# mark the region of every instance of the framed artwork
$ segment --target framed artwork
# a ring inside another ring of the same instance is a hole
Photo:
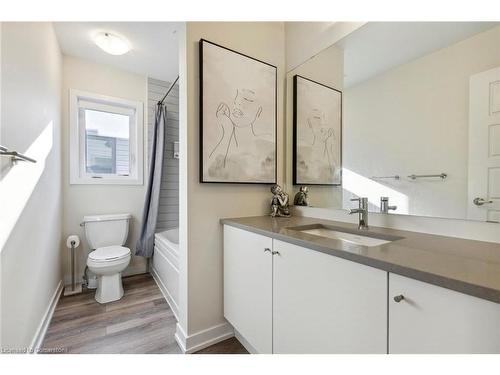
[[[326,185],[341,186],[342,171],[342,92],[338,90],[298,75],[294,75],[293,80],[293,184],[298,185]]]
[[[201,38],[199,43],[200,61],[200,182],[209,183],[221,183],[272,184],[276,183],[277,158],[277,67],[208,41]]]

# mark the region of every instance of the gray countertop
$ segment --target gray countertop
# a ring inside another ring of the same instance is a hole
[[[462,239],[379,227],[370,227],[370,231],[361,231],[357,233],[364,235],[368,234],[378,236],[394,236],[402,238],[373,248],[301,232],[289,228],[307,225],[319,224],[347,229],[352,233],[357,231],[357,226],[349,223],[297,216],[289,218],[272,218],[268,216],[251,217],[221,219],[221,223],[260,234],[317,251],[339,257],[453,290],[498,303],[500,303],[500,244]]]

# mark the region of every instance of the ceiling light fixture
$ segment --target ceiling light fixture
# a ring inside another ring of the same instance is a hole
[[[107,32],[101,32],[95,36],[94,40],[97,46],[106,52],[112,55],[122,55],[126,53],[131,49],[127,41],[121,37],[111,33]]]

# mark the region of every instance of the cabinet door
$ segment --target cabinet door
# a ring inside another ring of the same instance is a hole
[[[500,305],[495,303],[391,273],[389,277],[389,353],[500,353]],[[394,296],[405,296],[399,303],[395,301]]]
[[[387,353],[387,272],[298,246],[275,240],[273,244],[276,253],[273,257],[274,274],[273,278],[274,288],[273,303],[274,307],[273,320],[273,353]]]
[[[224,316],[233,326],[258,353],[272,353],[272,257],[271,252],[273,239],[225,225],[224,230]]]

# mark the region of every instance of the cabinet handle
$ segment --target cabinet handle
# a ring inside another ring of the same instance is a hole
[[[266,248],[265,247],[264,252],[270,252],[272,251],[268,248]]]
[[[393,298],[395,302],[399,303],[400,302],[406,298],[402,295],[398,295]]]
[[[277,251],[272,251],[272,255],[279,255],[281,254]]]

